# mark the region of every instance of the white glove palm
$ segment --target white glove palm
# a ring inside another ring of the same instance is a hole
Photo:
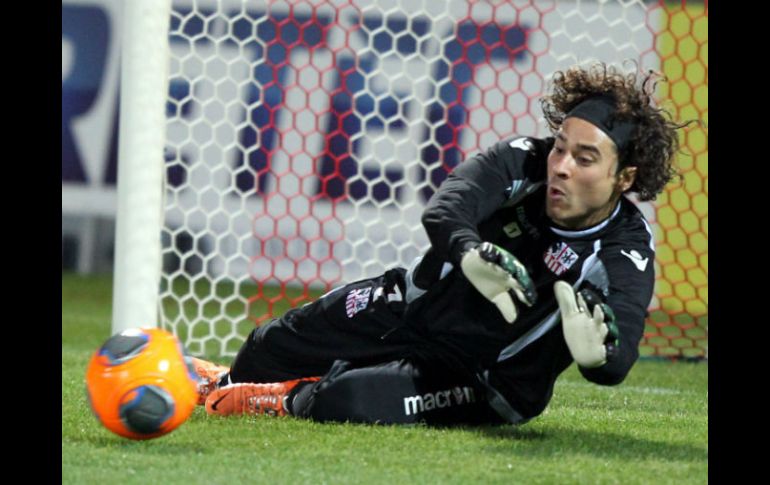
[[[536,298],[536,292],[532,281],[523,265],[512,255],[503,249],[489,242],[485,242],[463,254],[461,262],[461,269],[468,280],[482,295],[496,305],[506,321],[510,324],[514,322],[518,314],[514,301],[514,297],[529,306],[533,304]]]
[[[617,348],[618,331],[614,323],[614,315],[609,307],[599,303],[595,304],[592,315],[582,294],[576,294],[572,287],[564,281],[557,281],[554,286],[554,291],[561,313],[563,334],[569,349],[576,363],[585,368],[599,367],[607,362],[608,350],[613,351]],[[613,342],[609,347],[605,343],[609,334]]]

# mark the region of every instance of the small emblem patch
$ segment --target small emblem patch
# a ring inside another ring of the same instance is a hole
[[[544,256],[544,262],[549,269],[557,275],[561,275],[571,267],[580,257],[564,242],[559,242],[553,244],[546,252]]]
[[[371,291],[371,287],[366,288],[354,289],[349,292],[346,298],[346,313],[349,319],[351,318],[357,313],[367,308]]]
[[[628,252],[621,250],[621,254],[625,256],[632,261],[638,270],[644,272],[646,268],[649,258],[642,258],[641,254],[637,250],[632,250]]]
[[[521,235],[522,231],[517,222],[511,222],[503,227],[503,230],[509,238],[515,238]]]

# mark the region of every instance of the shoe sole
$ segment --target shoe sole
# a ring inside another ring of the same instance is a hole
[[[212,392],[206,400],[205,404],[206,412],[210,415],[218,415],[223,416],[249,414],[255,415],[260,414],[274,415],[283,416],[285,412],[276,410],[274,407],[282,408],[282,403],[278,402],[280,398],[265,392],[261,385],[248,383],[237,383],[220,388]],[[275,400],[268,407],[255,405],[250,405],[251,400],[260,398],[266,401]]]

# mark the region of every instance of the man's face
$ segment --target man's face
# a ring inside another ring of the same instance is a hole
[[[613,141],[602,131],[587,121],[573,117],[565,120],[555,136],[556,140],[553,148],[548,157],[548,185],[546,193],[546,214],[557,224],[568,229],[582,229],[597,224],[610,215],[623,191],[627,190],[634,181],[635,168],[628,168],[616,175],[618,159]]]

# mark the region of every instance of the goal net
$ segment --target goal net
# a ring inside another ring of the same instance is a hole
[[[670,79],[659,86],[658,101],[677,118],[707,120],[707,3],[620,1],[331,0],[287,1],[174,1],[170,13],[162,242],[162,270],[158,308],[161,326],[173,329],[193,354],[233,356],[250,329],[343,283],[374,276],[393,266],[406,266],[429,246],[419,218],[428,199],[457,163],[511,135],[548,136],[538,101],[554,71],[597,60],[658,70]],[[653,203],[639,204],[655,229],[657,285],[641,350],[643,355],[701,357],[707,355],[708,299],[708,163],[706,124],[686,129],[681,138],[685,153],[677,162],[684,176]]]

